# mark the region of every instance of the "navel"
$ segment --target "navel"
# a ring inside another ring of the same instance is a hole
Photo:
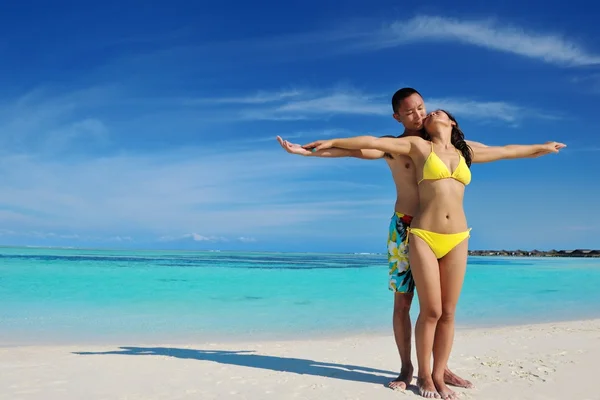
[[[406,169],[409,169],[410,167],[410,163],[406,163],[405,166]]]

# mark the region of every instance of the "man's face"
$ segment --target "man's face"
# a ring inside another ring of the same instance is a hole
[[[426,109],[422,97],[418,94],[415,93],[402,100],[397,111],[393,116],[397,121],[404,125],[405,128],[409,130],[418,130],[422,129],[424,120],[426,116]]]

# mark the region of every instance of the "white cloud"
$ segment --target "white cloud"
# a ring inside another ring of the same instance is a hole
[[[277,134],[269,136],[263,136],[240,139],[235,139],[235,143],[240,144],[240,143],[253,144],[266,144],[271,145],[277,136],[281,136],[288,140],[296,140],[304,138],[309,138],[313,139],[316,138],[340,136],[355,136],[360,134],[350,130],[338,128],[328,128],[324,129],[299,131],[286,132],[288,131],[282,131]]]
[[[0,197],[0,225],[5,238],[32,238],[36,244],[65,241],[114,243],[183,240],[194,242],[228,241],[234,243],[259,241],[262,235],[280,235],[311,231],[314,222],[336,220],[355,213],[366,205],[361,201],[371,193],[359,193],[355,202],[326,201],[358,188],[345,186],[343,181],[332,178],[336,172],[354,165],[352,160],[340,160],[335,163],[289,155],[279,147],[274,134],[269,142],[261,135],[260,151],[251,134],[246,146],[234,143],[223,145],[228,139],[223,137],[217,146],[168,146],[151,150],[143,148],[144,141],[138,142],[141,148],[132,153],[120,145],[117,151],[95,151],[116,120],[95,116],[94,107],[113,103],[114,96],[88,91],[52,96],[40,91],[35,91],[12,102],[0,114],[0,175],[2,179],[2,193]],[[299,91],[289,96],[279,93],[260,92],[265,106],[277,107],[295,103],[291,99],[311,100],[307,93]],[[305,184],[317,178],[329,177],[331,191],[327,194],[317,185]],[[318,131],[318,135],[339,135],[342,130],[329,128]],[[88,149],[72,148],[73,142],[94,143]],[[128,144],[132,139],[113,136],[115,144]],[[163,122],[171,128],[180,124],[167,116]],[[308,130],[294,132],[299,136],[317,134]],[[251,96],[239,98],[243,104],[248,105]],[[139,116],[139,109],[130,110],[133,119]],[[161,140],[157,134],[147,136],[151,140]],[[361,172],[373,168],[362,164]],[[238,134],[230,139],[243,141]]]
[[[99,158],[84,158],[62,162],[34,156],[7,155],[0,159],[0,174],[3,178],[2,204],[6,209],[0,211],[0,224],[6,232],[11,231],[37,238],[78,234],[78,240],[105,237],[117,241],[162,237],[161,241],[178,240],[192,240],[197,242],[236,241],[248,242],[263,235],[291,234],[310,230],[313,222],[332,220],[353,214],[363,207],[372,207],[364,198],[373,197],[371,193],[358,193],[352,202],[327,201],[358,189],[335,185],[333,178],[329,195],[317,185],[306,185],[306,179],[331,176],[343,166],[353,166],[352,160],[338,160],[335,165],[325,160],[307,159],[285,153],[273,138],[272,146],[260,151],[216,152],[199,149],[166,150],[159,154],[106,156]],[[362,164],[361,170],[382,173],[376,166]],[[18,207],[23,212],[7,211]]]
[[[270,105],[259,108],[246,109],[242,107],[239,112],[242,118],[253,120],[294,120],[327,118],[332,116],[347,115],[386,117],[391,117],[392,111],[388,99],[389,95],[364,93],[357,90],[348,88],[305,92],[310,93],[291,100],[285,99]],[[428,110],[443,108],[458,116],[478,120],[493,120],[511,123],[530,118],[559,119],[559,115],[554,115],[504,101],[480,101],[456,97],[458,98],[439,98],[425,99]]]
[[[596,65],[600,64],[600,55],[589,52],[581,46],[555,33],[544,33],[528,31],[522,28],[507,24],[502,24],[491,19],[467,20],[462,20],[436,16],[418,16],[409,20],[393,22],[372,38],[378,47],[394,47],[410,42],[444,41],[451,42],[456,42],[519,55],[540,60],[548,63],[569,66],[575,66]]]
[[[517,55],[560,66],[583,66],[600,64],[600,55],[588,50],[582,45],[570,40],[564,34],[548,32],[537,32],[492,18],[462,19],[433,15],[418,15],[410,19],[394,21],[377,27],[364,25],[359,28],[345,27],[329,32],[310,32],[303,35],[295,35],[291,37],[296,46],[312,44],[315,48],[333,55],[342,52],[362,52],[397,47],[412,43],[441,42],[453,42]],[[282,38],[270,40],[271,44],[276,45],[282,42]],[[313,51],[304,53],[311,54],[318,50]]]
[[[454,114],[480,118],[496,118],[508,122],[513,122],[526,111],[521,107],[503,102],[479,102],[467,100],[447,99],[434,99],[427,102],[429,108],[434,109],[443,108]]]
[[[439,98],[441,99],[431,99],[426,102],[427,106],[430,110],[441,108],[445,109],[453,114],[457,115],[481,120],[488,119],[495,119],[510,123],[513,123],[526,118],[556,119],[560,119],[559,114],[553,114],[545,113],[529,108],[501,101],[476,101],[465,99]]]
[[[211,48],[221,50],[210,52],[206,46],[178,48],[166,54],[159,52],[152,59],[172,58],[176,55],[187,58],[199,53],[206,57],[213,53],[216,58],[219,54],[236,52],[241,57],[255,56],[257,59],[275,61],[282,59],[292,60],[299,57],[328,57],[350,52],[367,52],[417,43],[457,43],[521,56],[560,66],[584,66],[600,64],[600,55],[571,39],[562,33],[549,30],[537,31],[494,18],[476,18],[466,19],[454,18],[437,15],[418,15],[412,18],[383,23],[379,21],[375,23],[355,22],[334,29],[308,32],[267,38],[212,44]],[[148,63],[148,59],[144,58],[139,63]]]
[[[260,91],[255,94],[236,97],[205,98],[193,99],[183,99],[181,104],[191,106],[195,105],[216,104],[259,104],[275,102],[299,96],[304,93],[298,89],[289,89],[276,92]]]
[[[596,94],[600,93],[600,73],[594,73],[590,74],[572,77],[571,81],[582,88],[586,92],[596,93]]]
[[[372,115],[390,115],[389,110],[385,110],[382,106],[382,96],[371,96],[356,92],[345,93],[343,92],[335,92],[326,96],[297,101],[288,102],[278,107],[275,111],[278,113],[292,113],[297,112],[315,114],[349,114]]]
[[[89,241],[102,242],[130,242],[134,240],[131,236],[107,236],[87,235],[83,235],[76,233],[58,233],[50,231],[31,230],[29,231],[20,229],[16,230],[0,229],[0,236],[20,237],[30,239],[40,239],[46,242],[55,240],[75,242]],[[31,225],[35,226],[35,221],[31,221]],[[2,220],[1,215],[0,220]]]
[[[395,21],[377,29],[366,29],[360,32],[355,32],[354,38],[347,46],[347,51],[369,51],[402,46],[409,43],[444,42],[454,42],[517,55],[539,60],[548,63],[563,66],[577,66],[596,65],[600,64],[600,55],[587,50],[582,46],[568,39],[557,33],[541,32],[536,32],[490,18],[484,19],[460,19],[431,15],[420,15],[410,19]],[[332,33],[331,38],[335,39],[340,37],[339,33]],[[337,42],[338,47],[344,43]],[[341,41],[346,41],[343,35]]]
[[[13,151],[48,151],[53,152],[69,150],[74,145],[79,147],[106,145],[110,141],[108,128],[101,118],[95,117],[92,110],[99,105],[106,104],[111,104],[111,100],[116,93],[114,87],[93,87],[88,89],[64,93],[60,95],[52,95],[41,89],[34,90],[18,98],[6,102],[0,106],[0,142],[1,150],[9,149]],[[83,113],[89,114],[82,118]]]
[[[59,238],[60,239],[80,239],[80,235],[76,234],[59,234],[52,232],[47,232],[31,231],[33,232],[28,232],[28,236],[40,238],[45,239]]]
[[[183,235],[175,236],[162,236],[157,240],[160,241],[165,242],[178,241],[190,239],[197,242],[226,242],[229,240],[223,237],[213,236],[207,236],[201,235],[197,233],[188,233]]]
[[[128,242],[133,241],[133,238],[130,236],[114,236],[108,238],[109,241],[124,242]]]
[[[242,118],[261,120],[285,120],[306,119],[320,116],[337,115],[363,115],[382,116],[391,114],[382,101],[382,96],[374,96],[365,94],[355,91],[339,91],[335,90],[329,93],[315,93],[313,96],[295,100],[284,101],[269,108],[242,110]]]
[[[575,152],[600,152],[600,147],[595,146],[585,147],[584,146],[586,145],[582,145],[582,147],[577,147],[564,149],[566,150],[564,151],[570,153]]]

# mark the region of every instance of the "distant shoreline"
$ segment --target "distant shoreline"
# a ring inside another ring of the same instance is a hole
[[[182,252],[205,253],[238,253],[261,254],[267,253],[274,254],[330,254],[347,255],[372,256],[387,256],[387,253],[375,252],[343,252],[337,251],[327,252],[323,251],[307,252],[298,252],[267,250],[239,250],[221,249],[195,249],[143,248],[107,248],[51,246],[17,245],[0,245],[0,252],[4,249],[33,250],[83,251],[118,252],[148,252],[152,253],[163,252],[171,252],[178,253]],[[585,258],[600,258],[600,250],[580,249],[573,250],[551,250],[547,251],[533,250],[469,250],[469,256],[513,257],[556,257]]]
[[[577,249],[575,250],[559,250],[561,251],[554,250],[546,251],[532,250],[533,251],[520,250],[469,250],[469,256],[486,256],[509,257],[567,257],[578,258],[582,257],[587,258],[600,258],[600,250]]]

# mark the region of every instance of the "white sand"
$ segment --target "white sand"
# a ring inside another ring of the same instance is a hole
[[[412,392],[395,392],[382,385],[392,377],[400,365],[391,334],[387,336],[359,336],[309,341],[287,341],[279,342],[172,345],[141,345],[137,343],[123,343],[122,346],[136,346],[135,355],[106,354],[102,355],[80,355],[73,352],[131,352],[112,345],[27,346],[0,348],[0,399],[86,400],[105,399],[276,399],[385,399],[420,398]],[[600,396],[595,371],[600,371],[600,320],[491,329],[458,330],[450,366],[456,373],[473,381],[476,389],[458,389],[462,399],[556,399],[599,400]],[[227,355],[219,354],[214,351],[232,351],[241,353]]]

